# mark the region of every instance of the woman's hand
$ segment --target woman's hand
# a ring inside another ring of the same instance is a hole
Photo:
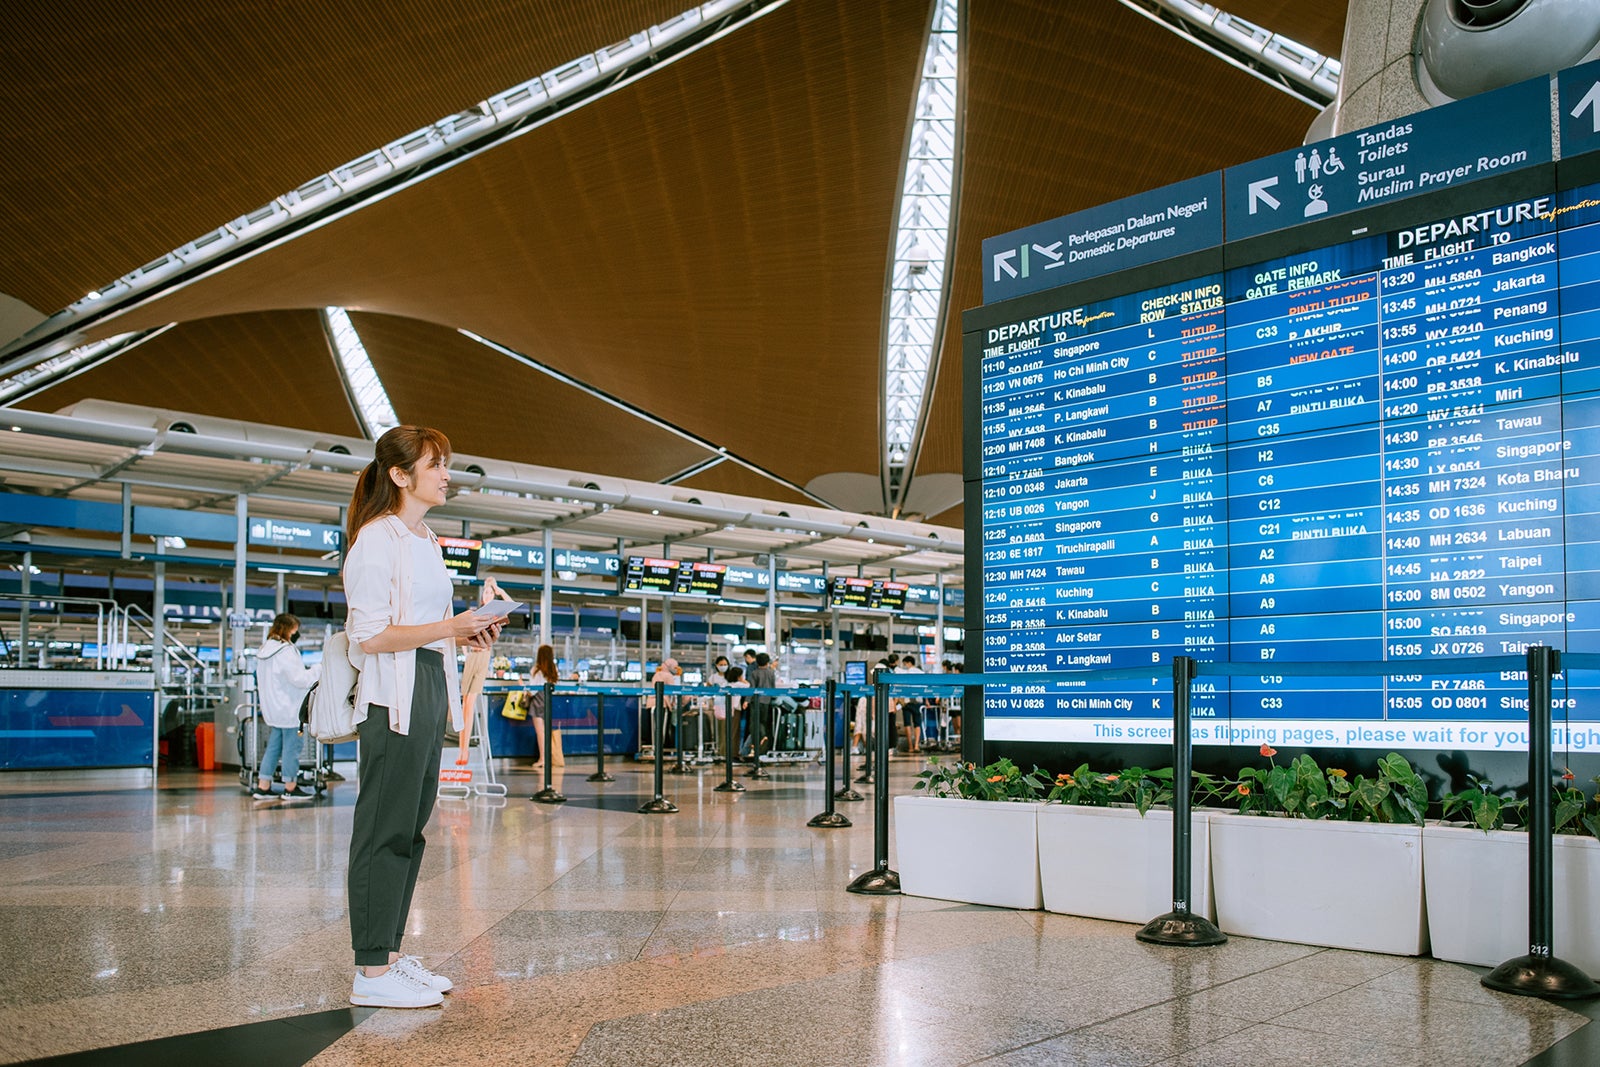
[[[498,633],[497,619],[478,614],[473,609],[467,609],[445,620],[449,637],[457,642],[472,645],[483,632],[492,628]]]
[[[490,648],[503,627],[504,619],[493,619],[489,626],[475,635],[467,639],[466,643],[470,648],[486,650]]]

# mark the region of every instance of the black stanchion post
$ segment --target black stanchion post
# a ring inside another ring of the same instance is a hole
[[[744,792],[746,787],[734,780],[734,767],[738,746],[738,725],[731,688],[724,697],[725,705],[724,728],[724,755],[725,775],[722,783],[713,788],[715,792]]]
[[[653,799],[640,807],[638,812],[648,814],[666,814],[675,813],[679,810],[676,805],[665,799],[663,786],[664,758],[663,736],[665,717],[665,706],[664,683],[657,681],[654,688],[655,704],[652,725],[652,739],[654,751],[653,768]]]
[[[553,732],[552,719],[555,679],[546,679],[544,686],[544,706],[542,714],[542,720],[544,728],[544,739],[541,757],[544,765],[543,788],[534,794],[530,799],[537,803],[557,804],[566,802],[567,798],[552,786],[553,762]]]
[[[899,874],[888,867],[889,806],[888,787],[888,745],[893,733],[887,720],[888,712],[887,684],[879,680],[874,689],[874,717],[877,721],[878,745],[873,755],[877,763],[877,778],[874,800],[874,869],[859,876],[846,887],[849,892],[874,895],[895,895],[901,892]]]
[[[604,693],[597,693],[596,724],[597,754],[597,770],[586,779],[591,782],[611,782],[616,780],[614,776],[606,772],[604,767],[605,751],[604,704]]]
[[[825,779],[825,810],[808,821],[807,826],[821,828],[847,828],[852,826],[851,820],[835,811],[835,769],[834,752],[835,742],[836,682],[831,678],[825,682],[824,705],[824,743],[826,770]]]
[[[1224,944],[1228,939],[1211,921],[1190,911],[1192,852],[1191,780],[1192,776],[1191,711],[1191,692],[1196,663],[1190,656],[1176,656],[1172,665],[1174,705],[1173,780],[1173,847],[1172,910],[1152,920],[1135,934],[1141,942],[1178,946],[1206,946]]]
[[[1480,980],[1484,987],[1511,994],[1561,1000],[1591,999],[1600,995],[1600,986],[1575,966],[1555,956],[1553,946],[1553,833],[1551,749],[1552,745],[1552,676],[1560,670],[1556,649],[1537,644],[1526,649],[1529,692],[1529,797],[1528,820],[1529,856],[1529,954],[1506,961]]]
[[[773,776],[762,766],[761,755],[761,745],[762,731],[766,728],[765,716],[768,705],[766,697],[751,696],[747,719],[752,745],[752,768],[746,773],[745,778],[760,780],[770,780]]]
[[[683,697],[674,697],[675,702],[671,714],[674,726],[674,735],[676,754],[674,765],[668,772],[675,775],[683,775],[692,773],[691,768],[685,763],[685,747],[683,737]]]
[[[842,787],[835,791],[833,795],[836,800],[851,802],[858,802],[865,799],[863,795],[854,789],[851,783],[851,756],[853,732],[850,728],[851,713],[856,696],[854,692],[847,690],[845,697],[844,717],[846,738],[841,757],[842,761]],[[862,730],[865,744],[865,730]],[[870,759],[870,754],[865,757]]]
[[[866,726],[864,737],[865,751],[864,755],[862,773],[855,779],[857,783],[870,783],[873,779],[873,766],[876,750],[874,742],[878,732],[876,725],[878,710],[878,689],[875,687],[871,696],[868,697],[868,703]]]

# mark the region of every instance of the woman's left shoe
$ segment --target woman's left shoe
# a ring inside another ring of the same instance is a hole
[[[450,992],[454,983],[448,978],[433,972],[424,966],[419,958],[413,955],[406,955],[400,957],[391,967],[398,970],[431,989],[442,994]]]

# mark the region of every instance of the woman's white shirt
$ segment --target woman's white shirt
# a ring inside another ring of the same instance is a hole
[[[300,650],[292,644],[274,638],[266,641],[257,653],[256,662],[257,693],[263,721],[271,727],[286,728],[299,727],[299,710],[305,694],[319,680],[320,667],[304,665]]]
[[[351,662],[360,670],[354,717],[357,723],[365,720],[369,704],[388,708],[390,729],[399,734],[408,734],[415,675],[415,649],[385,653],[365,653],[360,646],[393,625],[423,625],[450,617],[452,602],[449,574],[436,541],[415,536],[398,517],[390,514],[362,526],[345,560],[344,577]],[[432,644],[443,652],[451,720],[456,730],[462,728],[461,701],[454,640]]]

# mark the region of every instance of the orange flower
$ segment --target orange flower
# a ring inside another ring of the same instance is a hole
[[[991,783],[994,783],[1004,781],[1005,777],[1002,773],[992,776],[987,780]]]
[[[1274,757],[1278,752],[1268,744],[1264,743],[1260,747],[1260,754],[1264,757]]]
[[[1105,776],[1105,781],[1111,782],[1119,780],[1120,776],[1116,774],[1109,774]]]
[[[1337,768],[1329,768],[1327,773],[1331,776],[1343,779],[1348,777],[1347,771]]]
[[[1243,784],[1239,784],[1236,790],[1239,795],[1244,796],[1248,796],[1250,793],[1250,789],[1248,785]]]
[[[1564,773],[1560,776],[1564,780],[1574,780],[1575,776],[1569,768],[1564,770]]]

